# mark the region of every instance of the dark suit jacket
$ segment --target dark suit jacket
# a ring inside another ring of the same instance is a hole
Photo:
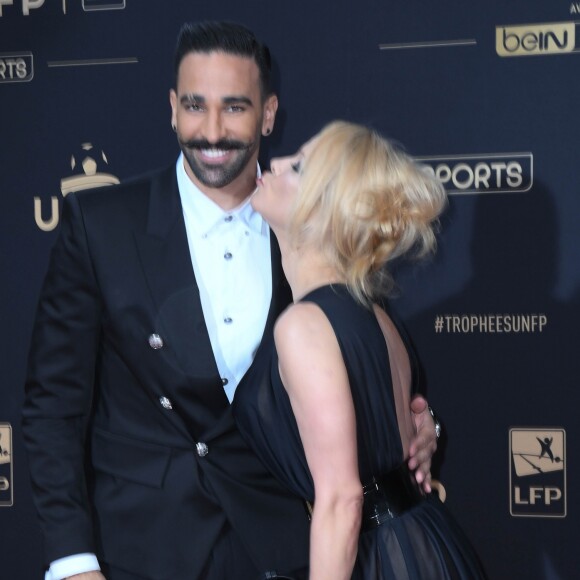
[[[75,553],[95,552],[104,562],[148,578],[173,580],[198,578],[225,521],[229,522],[260,569],[287,572],[307,565],[308,523],[301,501],[289,495],[266,471],[236,430],[211,348],[191,262],[174,167],[149,177],[108,188],[68,195],[64,203],[61,228],[43,288],[32,341],[23,422],[36,503],[45,537],[47,562]],[[272,235],[273,298],[267,323],[269,327],[291,298],[283,278],[277,245]],[[154,350],[148,339],[154,333],[160,335],[164,346]],[[196,451],[196,443],[205,442],[209,453],[201,457]]]

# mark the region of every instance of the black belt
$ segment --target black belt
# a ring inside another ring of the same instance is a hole
[[[379,476],[375,476],[369,484],[363,486],[364,498],[361,529],[365,530],[374,528],[389,520],[399,516],[425,499],[423,494],[413,475],[405,463],[396,469],[386,474]]]
[[[363,502],[361,531],[378,527],[386,521],[397,517],[425,499],[424,495],[411,472],[405,463],[385,475],[373,476],[371,482],[363,486]],[[314,506],[309,501],[305,501],[306,508],[310,520]]]

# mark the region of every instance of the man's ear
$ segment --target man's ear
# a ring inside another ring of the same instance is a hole
[[[176,131],[176,127],[177,121],[176,119],[177,115],[177,95],[174,89],[171,89],[169,93],[170,104],[172,109],[171,118],[171,125],[174,131]]]
[[[272,93],[266,100],[263,107],[262,135],[269,135],[272,131],[274,126],[276,114],[278,107],[278,99],[276,95]]]

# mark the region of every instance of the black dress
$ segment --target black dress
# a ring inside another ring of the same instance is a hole
[[[356,413],[359,469],[361,482],[365,484],[404,465],[404,461],[396,414],[387,346],[373,311],[362,306],[354,300],[343,285],[322,286],[310,293],[301,300],[317,304],[329,320],[338,340],[348,373]],[[353,579],[474,579],[485,578],[476,556],[464,535],[443,505],[434,496],[419,501],[397,517],[388,519],[377,526],[363,521]],[[313,483],[290,402],[279,375],[277,354],[271,334],[265,337],[256,355],[254,363],[238,387],[233,404],[234,416],[243,435],[274,475],[294,493],[311,502],[315,500]]]

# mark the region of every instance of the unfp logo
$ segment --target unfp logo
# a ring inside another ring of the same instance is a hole
[[[496,52],[501,57],[506,57],[557,54],[574,52],[576,45],[576,22],[562,22],[560,23],[552,23],[520,25],[496,26]]]
[[[417,157],[416,159],[431,168],[435,175],[445,187],[448,194],[469,194],[515,192],[524,192],[530,190],[533,184],[533,153],[493,153],[488,154]]]
[[[510,512],[512,516],[529,517],[566,517],[566,464],[565,431],[561,429],[545,429],[515,428],[510,430]]]
[[[13,480],[12,445],[12,432],[11,425],[7,423],[0,423],[0,507],[8,507],[13,505],[13,488],[12,484]]]
[[[24,52],[20,53],[8,53],[0,54],[0,83],[28,82],[32,80],[34,72],[33,65],[33,56],[31,52]]]
[[[82,0],[82,7],[85,12],[100,10],[113,10],[124,9],[126,6],[125,0]],[[14,6],[15,3],[21,5],[21,11],[24,16],[29,16],[34,11],[45,5],[45,0],[0,0],[0,17],[5,16],[3,9],[4,6]],[[62,4],[60,8],[63,14],[67,14],[67,0],[62,0]]]
[[[39,8],[43,6],[46,0],[21,0],[21,6],[22,14],[26,16],[30,15],[31,11]],[[14,0],[0,0],[0,17],[4,16],[3,11],[3,6],[9,6],[14,5]]]
[[[120,183],[119,179],[114,175],[99,169],[108,166],[108,160],[104,151],[93,151],[93,144],[88,142],[82,144],[80,150],[75,154],[71,155],[70,166],[74,173],[61,179],[61,193],[64,198],[70,192],[96,188]],[[51,196],[50,216],[46,217],[46,210],[43,210],[43,203],[41,197],[34,196],[34,218],[39,229],[46,232],[54,230],[59,222],[59,200],[57,196]]]

